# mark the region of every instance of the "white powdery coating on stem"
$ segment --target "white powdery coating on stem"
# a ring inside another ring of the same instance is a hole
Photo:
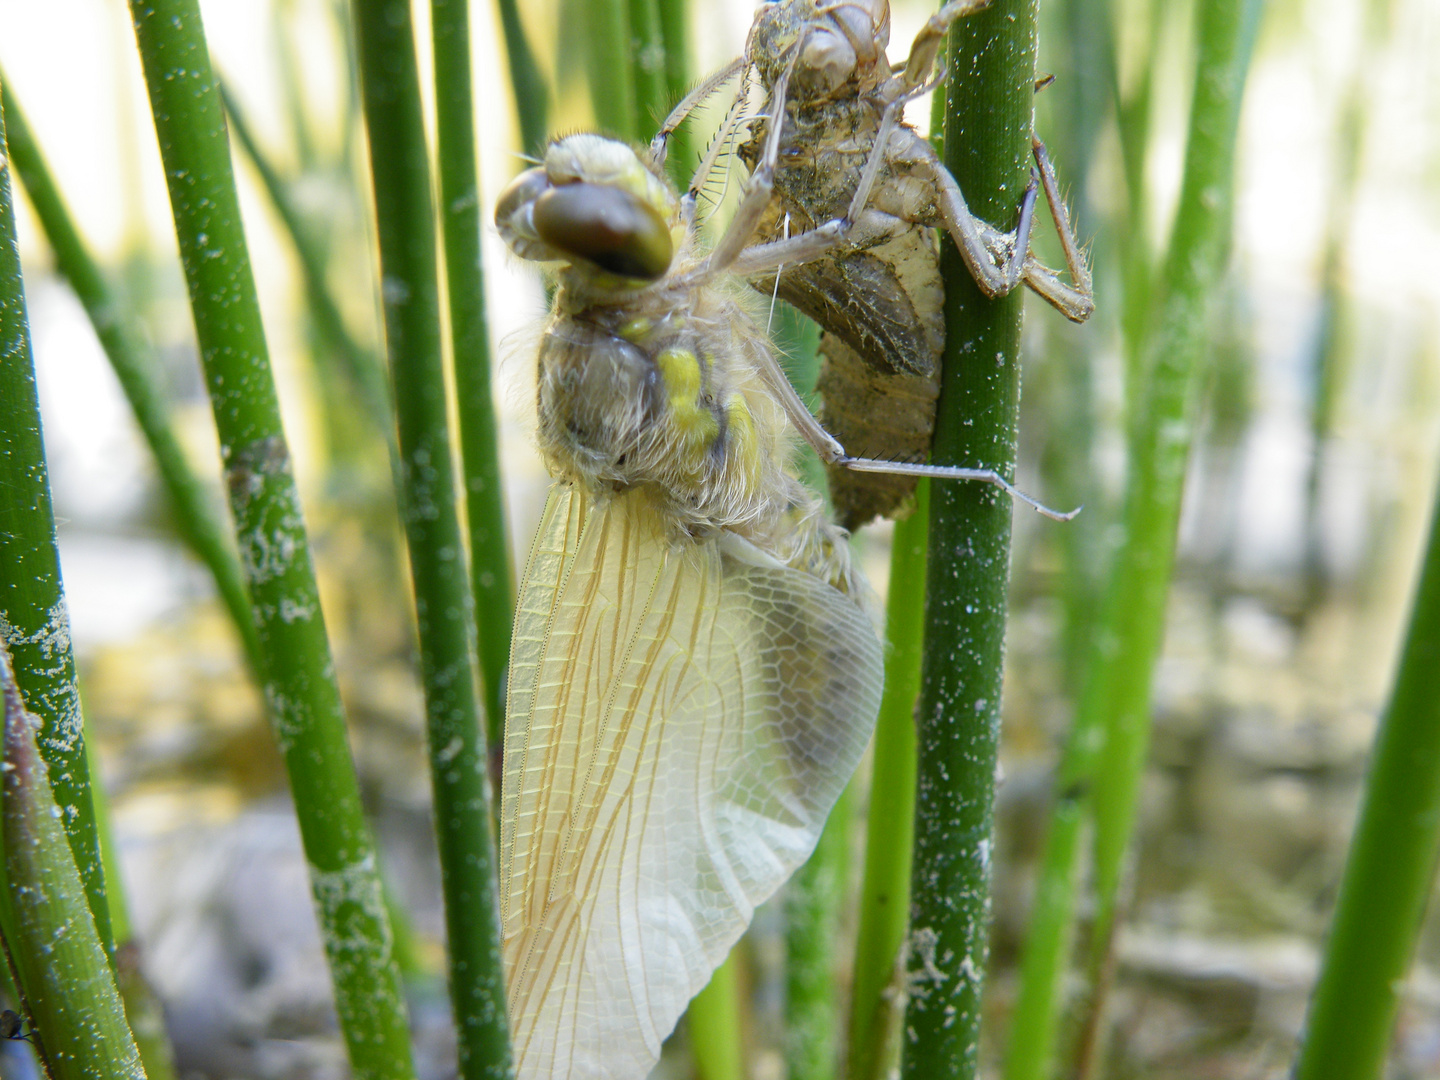
[[[29,648],[38,647],[44,666],[34,673],[50,684],[48,690],[42,691],[47,711],[54,716],[54,728],[46,734],[45,743],[62,754],[73,754],[82,739],[83,724],[77,685],[69,675],[72,658],[71,630],[67,604],[63,595],[48,610],[44,622],[35,630],[28,634],[9,620],[6,612],[0,612],[0,639],[13,654],[17,647]]]
[[[283,500],[284,508],[279,520],[271,527],[260,526],[240,536],[240,554],[247,578],[254,585],[288,574],[292,569],[296,556],[305,550],[304,520],[298,501],[298,494],[293,483],[285,483],[273,497],[277,504]],[[273,519],[273,513],[267,513],[264,518],[267,522]]]
[[[310,863],[310,886],[325,926],[325,949],[337,958],[379,948],[388,957],[393,943],[379,876],[376,872],[373,852],[367,852],[360,859],[337,870],[321,870],[314,863]],[[347,903],[359,907],[361,920],[374,925],[377,935],[371,933],[343,936],[335,935],[331,930]]]
[[[399,1013],[404,1007],[396,987],[382,983],[367,987],[371,997],[363,1002],[353,999],[346,1003],[343,999],[343,989],[355,972],[382,970],[389,966],[393,948],[393,935],[373,852],[368,852],[358,860],[335,870],[323,870],[310,863],[311,891],[317,906],[322,936],[337,988],[337,1007],[342,1011],[377,1016]],[[344,1025],[353,1034],[368,1026]]]

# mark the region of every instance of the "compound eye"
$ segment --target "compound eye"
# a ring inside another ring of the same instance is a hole
[[[535,202],[532,219],[536,234],[547,244],[565,253],[581,257],[605,270],[623,277],[656,281],[668,270],[674,251],[668,227],[657,211],[621,189],[602,185],[575,182],[545,191]]]
[[[496,224],[503,226],[522,207],[535,201],[549,186],[549,181],[544,168],[536,167],[523,171],[505,188],[496,204],[495,217]]]

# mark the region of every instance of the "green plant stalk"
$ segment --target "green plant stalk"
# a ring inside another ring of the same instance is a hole
[[[839,1043],[839,1011],[836,952],[849,872],[849,854],[855,787],[851,781],[832,810],[814,852],[786,886],[784,898],[786,954],[785,973],[786,981],[784,1051],[787,1080],[831,1080],[836,1074]]]
[[[498,449],[497,421],[492,395],[490,351],[480,244],[482,229],[474,135],[467,5],[461,0],[432,0],[432,25],[434,44],[440,199],[452,363],[458,400],[458,423],[461,446],[478,653],[489,745],[498,749],[503,738],[504,694],[514,610],[514,574]]]
[[[1377,731],[1361,807],[1341,883],[1334,916],[1295,1071],[1296,1080],[1365,1080],[1382,1075],[1406,974],[1414,954],[1440,856],[1440,695],[1435,694],[1435,672],[1440,660],[1440,502],[1436,501],[1431,531],[1391,697]]]
[[[34,1031],[36,1047],[50,1080],[92,1080],[96,1078],[144,1078],[145,1074],[126,1020],[110,960],[87,908],[87,898],[61,821],[63,814],[54,797],[36,742],[41,720],[26,711],[12,671],[8,651],[0,643],[0,682],[4,697],[2,822],[4,857],[1,867],[0,922],[8,961],[22,995],[24,1009]]]
[[[631,37],[629,0],[589,0],[584,9],[589,20],[588,51],[586,60],[592,108],[596,125],[606,133],[626,141],[637,142],[647,138],[647,133],[635,124],[638,112],[635,81],[636,65],[631,62]]]
[[[924,654],[917,720],[918,770],[907,977],[910,993],[901,1058],[902,1078],[975,1077],[978,1066],[981,993],[988,955],[994,788],[999,733],[1012,501],[992,485],[952,483],[932,488]],[[1036,0],[1005,0],[951,27],[943,157],[976,214],[1002,228],[1012,229],[1028,178],[1038,5]],[[986,299],[948,241],[942,250],[947,338],[933,460],[1013,472],[1018,412],[1021,295]]]
[[[1156,73],[1153,59],[1165,25],[1166,7],[1160,0],[1147,0],[1147,26],[1150,44],[1138,61],[1140,69],[1130,94],[1122,97],[1118,69],[1113,69],[1115,104],[1122,163],[1128,197],[1123,218],[1122,274],[1123,278],[1121,323],[1126,375],[1127,415],[1132,425],[1145,384],[1144,351],[1154,297],[1151,283],[1155,275],[1150,246],[1149,211],[1149,188],[1145,176],[1150,130],[1150,119]]]
[[[1004,1072],[1005,1080],[1043,1080],[1052,1074],[1051,1063],[1055,1052],[1060,996],[1073,935],[1077,865],[1083,828],[1089,812],[1086,778],[1092,773],[1098,753],[1098,731],[1083,736],[1073,730],[1056,777],[1056,794],[1037,876],[1037,886],[1021,960],[1020,987],[1011,1021]]]
[[[1107,968],[1138,793],[1148,746],[1151,681],[1161,642],[1187,460],[1193,435],[1195,407],[1204,379],[1209,307],[1224,270],[1229,247],[1235,145],[1242,95],[1260,9],[1259,0],[1218,0],[1197,6],[1197,64],[1182,188],[1146,357],[1147,389],[1135,422],[1121,544],[1114,563],[1091,664],[1077,708],[1071,739],[1080,755],[1099,754],[1077,771],[1076,783],[1093,799],[1096,914],[1089,942],[1087,964],[1092,992],[1079,1049],[1082,1075],[1091,1063],[1103,1002],[1103,974]]]
[[[191,468],[172,425],[169,406],[155,359],[143,344],[78,232],[16,99],[1,74],[12,164],[20,177],[55,256],[56,265],[81,302],[123,390],[153,456],[175,514],[182,538],[210,571],[220,597],[235,626],[251,668],[258,681],[260,668],[259,644],[239,563],[207,488]]]
[[[630,37],[630,50],[623,55],[631,57],[635,97],[634,130],[642,139],[655,131],[668,114],[673,103],[668,84],[667,44],[663,31],[658,0],[627,0]]]
[[[167,179],[204,372],[217,427],[226,483],[261,646],[267,704],[288,772],[334,987],[337,1011],[354,1075],[361,1080],[403,1080],[413,1075],[405,1012],[372,838],[364,818],[299,501],[286,443],[240,216],[223,114],[196,0],[133,0],[130,5]]]
[[[789,304],[776,298],[772,314],[767,320],[766,330],[788,379],[812,412],[816,410],[819,400],[815,389],[820,366],[818,352],[820,329],[818,325]],[[792,465],[800,479],[829,505],[829,487],[825,469],[814,449],[807,444],[802,443],[792,450]]]
[[[286,114],[297,155],[299,170],[302,174],[315,167],[318,155],[310,118],[306,103],[306,91],[302,74],[304,63],[297,48],[292,26],[298,6],[296,0],[281,0],[272,8],[269,31],[275,54]]]
[[[709,983],[690,1002],[686,1015],[687,1032],[699,1080],[746,1080],[741,1029],[737,950],[733,951],[714,972]]]
[[[885,689],[874,738],[872,777],[851,1002],[847,1080],[881,1080],[893,1067],[902,999],[896,976],[908,915],[917,764],[914,712],[919,690],[924,621],[925,557],[929,511],[929,480],[919,482],[914,512],[895,524],[887,605]]]
[[[789,1080],[825,1080],[836,1075],[839,1009],[835,952],[846,895],[854,795],[852,781],[833,808],[815,850],[784,890],[786,978],[784,1052]],[[769,330],[789,381],[809,406],[813,402],[819,367],[819,326],[786,303],[777,300]],[[823,498],[829,494],[825,471],[813,449],[806,446],[793,455],[794,464],[803,481]]]
[[[143,973],[141,947],[133,937],[124,885],[109,813],[108,800],[99,776],[92,774],[90,787],[105,878],[107,906],[113,935],[116,942],[115,961],[116,982],[130,1029],[139,1052],[142,1065],[149,1080],[171,1080],[175,1075],[173,1051],[165,1023],[162,1004]],[[84,724],[87,747],[98,746],[88,718]]]
[[[430,176],[410,13],[405,0],[356,0],[353,7],[359,44],[361,89],[375,199],[387,344],[399,432],[402,514],[409,549],[424,690],[435,824],[442,871],[450,965],[450,991],[458,1031],[461,1076],[468,1078],[508,1076],[510,1071],[493,843],[489,813],[491,794],[484,734],[472,672],[472,603],[456,504],[447,415]]]
[[[376,429],[389,437],[394,428],[393,407],[384,369],[379,357],[356,341],[348,328],[326,281],[326,259],[320,245],[307,225],[288,184],[283,179],[259,146],[243,110],[225,83],[220,82],[221,98],[233,132],[254,168],[296,252],[305,286],[309,307],[314,316],[317,329],[339,361],[343,377],[350,383]]]
[[[1039,407],[1030,414],[1045,416],[1039,465],[1042,489],[1055,506],[1085,505],[1085,513],[1062,529],[1045,529],[1044,542],[1058,553],[1061,645],[1065,692],[1073,694],[1080,683],[1107,566],[1105,538],[1113,510],[1097,500],[1095,454],[1098,429],[1095,381],[1098,353],[1109,345],[1094,324],[1078,327],[1051,317],[1043,318],[1044,350],[1040,375]],[[1098,139],[1112,121],[1115,96],[1115,33],[1110,0],[1066,0],[1042,6],[1041,41],[1059,42],[1057,83],[1037,95],[1038,124],[1061,173],[1062,185],[1071,185],[1071,212],[1082,237],[1093,233],[1101,212],[1088,193]],[[1091,253],[1092,263],[1110,262],[1108,247]],[[1104,292],[1098,299],[1103,310],[1112,306]],[[1105,243],[1102,229],[1095,246]]]
[[[38,741],[57,803],[62,807],[65,831],[105,953],[113,958],[114,947],[91,793],[81,708],[61,574],[15,226],[4,110],[0,105],[0,641],[13,657],[15,678],[42,726]]]
[[[661,118],[683,98],[692,86],[690,54],[690,14],[688,0],[657,0],[661,36],[664,43],[665,80],[667,107]],[[697,160],[690,128],[686,125],[672,135],[667,160],[668,171],[682,191],[688,185]]]
[[[141,945],[133,940],[122,940],[116,949],[116,981],[128,1025],[140,1056],[141,1064],[149,1080],[174,1080],[176,1073],[173,1049],[167,1028],[163,1005],[144,973]]]
[[[1084,731],[1091,709],[1100,714],[1105,735],[1093,792],[1096,820],[1096,889],[1100,904],[1098,921],[1103,927],[1113,910],[1147,746],[1151,677],[1160,646],[1196,399],[1203,380],[1210,302],[1223,275],[1229,251],[1235,149],[1241,103],[1261,0],[1215,0],[1198,5],[1197,65],[1182,189],[1161,285],[1163,296],[1148,353],[1148,387],[1138,425],[1124,515],[1123,540],[1110,581],[1105,628],[1098,634],[1095,658],[1096,690],[1081,697],[1075,730]]]
[[[546,82],[538,67],[524,31],[516,0],[495,0],[500,19],[521,135],[522,152],[537,157],[543,154],[548,138],[548,122],[549,94]]]

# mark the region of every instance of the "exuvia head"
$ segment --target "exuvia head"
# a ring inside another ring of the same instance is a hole
[[[806,97],[825,96],[839,90],[857,76],[864,82],[877,81],[889,75],[885,52],[889,40],[890,16],[888,0],[843,0],[839,3],[828,3],[821,0],[782,0],[762,6],[752,27],[746,53],[767,86],[773,85],[796,47],[799,51],[791,81]]]

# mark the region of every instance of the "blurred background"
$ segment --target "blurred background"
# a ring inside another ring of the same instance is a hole
[[[1294,1046],[1343,858],[1374,722],[1388,688],[1430,508],[1440,428],[1440,6],[1430,0],[1270,0],[1243,102],[1231,266],[1216,303],[1200,433],[1191,463],[1165,645],[1155,680],[1153,737],[1130,913],[1119,944],[1111,1076],[1283,1077]],[[125,398],[22,197],[20,238],[65,579],[85,700],[148,975],[166,1003],[182,1072],[201,1076],[320,1077],[345,1073],[282,770],[240,650],[205,569],[183,549]],[[1074,327],[1029,298],[1019,482],[1054,506],[1087,506],[1071,526],[1016,513],[993,971],[987,1006],[1003,1024],[1049,792],[1125,477],[1126,378],[1177,196],[1190,91],[1192,4],[1141,0],[1045,0],[1038,66],[1057,80],[1037,97],[1037,130],[1048,144],[1096,272],[1097,315]],[[425,1077],[454,1073],[440,951],[441,921],[410,610],[384,443],[315,320],[289,238],[247,155],[236,149],[242,206],[359,765],[397,908],[409,914],[405,951]],[[219,461],[127,6],[116,0],[0,0],[0,62],[82,230],[160,359],[193,464],[214,479]],[[371,218],[345,5],[327,0],[211,0],[201,4],[216,66],[325,252],[326,274],[351,338],[372,356],[380,350]],[[541,282],[486,229],[485,270],[513,545],[523,561],[547,481],[531,440],[529,342],[547,304]],[[471,6],[484,206],[524,164],[499,23],[488,3]],[[551,89],[551,132],[595,126],[582,48],[584,0],[524,4],[524,27]],[[1440,1076],[1440,923],[1427,933],[1402,1013],[1393,1077]],[[757,919],[745,975],[755,994],[746,1061],[754,1080],[780,1080],[774,910]],[[754,10],[748,0],[693,5],[691,71],[711,71],[740,52]],[[874,525],[856,538],[873,584],[884,594],[890,525]],[[902,56],[929,9],[894,3],[891,56]],[[413,5],[424,66],[428,6]],[[1049,234],[1036,240],[1052,266],[1061,262]],[[928,100],[908,114],[923,129]]]

